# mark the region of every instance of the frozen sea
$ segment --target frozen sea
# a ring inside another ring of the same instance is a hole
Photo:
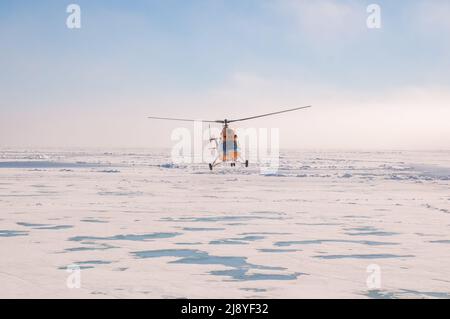
[[[248,168],[219,167],[211,173],[205,165],[176,165],[171,163],[169,150],[29,150],[1,149],[0,157],[0,297],[61,298],[354,298],[450,298],[450,151],[423,152],[401,151],[360,152],[338,151],[285,151],[281,154],[279,171],[275,174],[262,174],[255,163]],[[69,265],[80,267],[80,288],[69,288],[67,281],[72,274],[66,270]]]

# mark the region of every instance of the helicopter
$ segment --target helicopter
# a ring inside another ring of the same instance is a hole
[[[240,163],[248,167],[250,161],[242,159],[238,143],[238,137],[234,129],[230,128],[228,124],[232,123],[249,120],[295,111],[312,107],[313,106],[309,105],[270,113],[237,119],[211,120],[197,120],[181,118],[158,117],[152,116],[147,117],[150,119],[192,122],[200,121],[208,123],[222,124],[222,130],[219,138],[210,136],[210,143],[214,142],[217,153],[215,160],[211,163],[209,163],[209,169],[213,171],[213,168],[221,163],[230,162],[231,167],[235,167],[236,163]]]

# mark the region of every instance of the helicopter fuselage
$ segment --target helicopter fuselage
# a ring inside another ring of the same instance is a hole
[[[229,128],[228,125],[224,126],[221,133],[220,139],[220,143],[218,149],[221,158],[223,162],[230,161],[234,162],[238,159],[239,155],[238,141],[238,137],[233,129]]]

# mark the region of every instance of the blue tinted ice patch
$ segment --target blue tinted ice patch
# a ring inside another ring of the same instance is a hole
[[[400,234],[395,232],[376,231],[365,231],[363,232],[350,232],[352,233],[347,232],[346,235],[353,236],[392,236]]]
[[[187,167],[183,165],[179,165],[174,163],[166,163],[158,165],[160,168],[174,169],[172,168],[183,168]]]
[[[404,294],[409,294],[417,296],[433,298],[448,299],[450,299],[450,293],[446,292],[426,292],[411,290],[405,289],[401,289],[400,292]]]
[[[301,251],[303,250],[293,249],[260,249],[257,251],[268,253],[278,253],[295,252]]]
[[[187,257],[195,255],[199,256],[202,252],[197,250],[183,249],[171,249],[167,250],[161,250],[141,251],[133,252],[134,255],[140,258],[150,258],[171,257]],[[207,253],[202,253],[205,254]]]
[[[42,230],[56,230],[73,228],[73,226],[71,225],[56,225],[42,224],[38,224],[22,222],[18,222],[17,224],[21,226],[28,227],[33,229]]]
[[[372,217],[366,216],[350,215],[345,215],[347,216],[343,216],[343,218],[349,218],[364,219],[369,219]]]
[[[294,280],[304,273],[283,274],[247,273],[251,270],[263,270],[282,271],[287,269],[283,267],[275,267],[259,265],[248,263],[246,257],[228,256],[213,256],[206,252],[198,250],[184,249],[171,249],[167,250],[161,250],[141,251],[133,252],[134,255],[139,258],[150,258],[175,257],[179,259],[169,262],[176,264],[191,264],[214,265],[220,265],[232,268],[228,270],[223,270],[211,271],[210,274],[218,276],[226,276],[231,278],[236,281],[267,280]]]
[[[29,232],[28,231],[24,231],[6,230],[0,230],[0,237],[8,237],[23,236],[27,236]]]
[[[86,261],[74,262],[74,263],[64,267],[64,266],[58,268],[61,269],[72,269],[77,266],[81,269],[90,269],[97,265],[104,265],[113,263],[111,261],[97,260],[88,260],[90,261]]]
[[[233,238],[217,240],[210,241],[209,245],[210,244],[214,245],[221,244],[247,244],[252,241],[255,241],[260,240],[266,238],[263,236],[245,236],[243,237]]]
[[[233,221],[238,221],[259,220],[259,219],[266,220],[279,220],[284,218],[279,216],[274,217],[268,216],[246,215],[240,215],[236,216],[232,215],[233,216],[222,216],[200,217],[192,217],[174,218],[168,217],[160,219],[164,221],[179,222],[210,222]]]
[[[135,241],[144,241],[154,239],[170,238],[181,235],[181,233],[150,233],[148,234],[132,234],[118,235],[106,237],[84,236],[77,236],[69,238],[68,240],[71,241],[100,240],[112,240]]]
[[[252,235],[289,235],[293,233],[279,232],[247,232],[245,233],[244,233],[239,234],[243,236]]]
[[[433,241],[429,241],[429,243],[435,243],[446,244],[450,244],[450,240],[435,240]]]
[[[39,224],[23,222],[17,222],[17,226],[18,225],[26,227],[40,227],[49,226],[51,225],[45,224]]]
[[[241,288],[239,289],[244,291],[259,292],[263,292],[267,291],[267,289],[257,288]]]
[[[69,252],[87,251],[104,250],[112,249],[117,247],[103,243],[97,243],[88,242],[84,243],[81,243],[89,246],[78,247],[74,247],[65,249],[64,251]]]
[[[138,192],[129,192],[123,191],[125,192],[117,191],[103,191],[96,193],[101,196],[141,196],[145,194],[142,192],[136,191]]]
[[[90,163],[84,163],[80,162],[74,163],[70,163],[46,161],[11,161],[9,162],[0,162],[0,168],[8,168],[31,169],[55,168],[86,168],[101,167],[106,165]]]
[[[34,228],[34,229],[43,230],[57,230],[73,228],[73,226],[71,225],[56,225],[54,226],[47,226]]]
[[[80,220],[81,222],[96,223],[108,223],[108,221],[101,220],[97,219],[84,219]]]
[[[398,243],[388,242],[369,241],[365,240],[306,240],[302,241],[283,241],[275,242],[274,245],[277,246],[282,247],[294,245],[303,245],[320,244],[318,245],[325,243],[348,243],[365,245],[372,246],[393,245],[398,245]]]
[[[109,169],[105,170],[100,170],[96,172],[103,173],[120,173],[120,171],[116,169]]]
[[[414,298],[427,298],[450,299],[450,294],[447,292],[425,292],[405,289],[401,289],[397,291],[370,290],[368,293],[364,294],[373,299],[392,299],[409,298],[413,297]]]
[[[87,251],[104,250],[108,249],[109,248],[92,247],[72,247],[74,248],[70,248],[64,249],[64,251],[69,252],[74,252]]]
[[[379,290],[370,290],[369,292],[365,294],[368,297],[372,299],[395,299],[399,298],[392,292],[390,292]]]
[[[358,231],[362,232],[377,231],[378,229],[372,226],[363,226],[361,227],[347,228],[344,230],[351,231]]]
[[[193,227],[185,227],[181,229],[185,231],[200,231],[198,232],[205,231],[218,231],[225,230],[225,228],[203,228],[197,227],[199,228]]]
[[[298,276],[303,275],[302,273],[282,274],[273,274],[257,273],[247,274],[248,270],[244,269],[230,269],[232,270],[227,270],[211,271],[210,274],[218,276],[227,276],[231,277],[236,281],[246,281],[269,280],[278,280],[276,281],[285,280],[296,280]]]
[[[249,214],[266,215],[286,215],[286,213],[282,212],[266,211],[256,211],[252,212],[249,212]]]
[[[82,264],[82,265],[85,264],[93,264],[97,265],[102,264],[109,264],[113,263],[111,261],[95,260],[92,260],[88,261],[84,261],[73,263],[77,265]]]
[[[337,223],[327,223],[323,222],[325,223],[295,223],[296,225],[313,226],[338,226],[343,224]]]
[[[248,244],[248,242],[232,240],[223,239],[221,240],[214,240],[209,242],[210,245],[243,245]]]
[[[314,256],[315,258],[326,259],[381,259],[400,258],[409,258],[416,257],[413,255],[405,255],[385,254],[353,254],[349,255],[320,255]]]
[[[412,167],[417,173],[418,177],[422,178],[426,180],[446,180],[444,181],[450,180],[450,167],[444,167],[435,165],[413,164]]]

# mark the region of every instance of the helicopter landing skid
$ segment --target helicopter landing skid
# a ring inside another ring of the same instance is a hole
[[[209,169],[212,171],[214,167],[222,163],[227,162],[225,161],[220,161],[218,156],[214,161],[213,163],[209,163]],[[240,163],[244,165],[246,167],[248,167],[250,161],[246,160],[245,161],[241,159],[241,161],[232,161],[231,163],[231,167],[235,167],[236,165],[236,163]]]

